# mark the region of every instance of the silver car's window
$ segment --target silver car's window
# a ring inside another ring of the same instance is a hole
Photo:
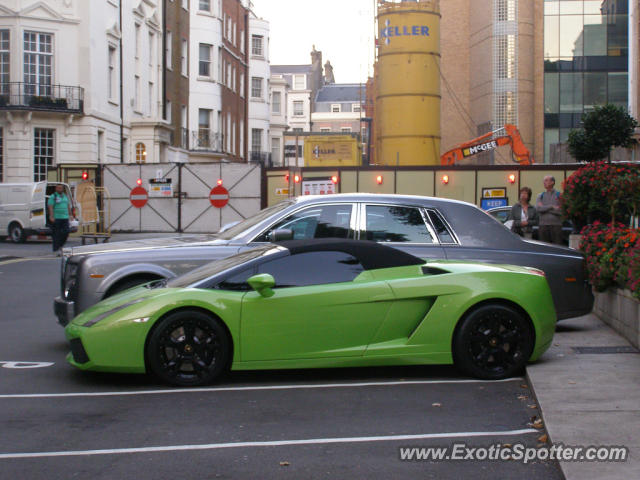
[[[294,203],[291,201],[283,201],[262,210],[253,216],[246,219],[217,235],[221,239],[229,240],[239,235],[275,214],[283,210]]]
[[[430,221],[439,239],[440,243],[445,244],[452,244],[457,243],[452,231],[451,231],[447,225],[440,216],[439,214],[432,210],[427,210],[427,214]]]
[[[412,207],[381,205],[366,205],[366,239],[378,242],[407,242],[425,244],[435,243],[418,208]]]
[[[293,233],[293,239],[332,238],[350,238],[350,224],[352,209],[352,204],[329,204],[315,206],[300,210],[278,222],[254,240],[258,242],[265,242],[269,241],[268,237],[270,232],[277,229],[290,229]]]

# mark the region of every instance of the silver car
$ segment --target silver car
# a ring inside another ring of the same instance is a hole
[[[525,240],[509,231],[501,223],[472,204],[448,199],[414,196],[362,194],[336,194],[328,196],[307,196],[290,199],[265,209],[253,216],[217,234],[138,240],[71,248],[63,251],[61,274],[61,295],[54,300],[54,309],[60,324],[65,325],[76,315],[104,298],[137,285],[174,277],[213,260],[220,259],[269,242],[275,232],[276,237],[298,239],[332,237],[370,240],[385,243],[425,259],[450,259],[530,266],[543,270],[551,287],[559,320],[590,313],[593,305],[593,296],[584,274],[582,254],[571,249]]]

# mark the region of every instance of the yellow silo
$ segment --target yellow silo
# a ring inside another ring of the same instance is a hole
[[[440,91],[439,72],[440,50],[440,23],[439,0],[387,1],[378,0],[378,35],[377,84],[375,90],[376,158],[377,164],[390,165],[440,165]]]

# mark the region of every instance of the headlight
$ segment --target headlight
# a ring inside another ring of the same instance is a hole
[[[76,284],[76,278],[78,270],[78,265],[74,263],[67,262],[65,268],[64,272],[63,289],[63,294],[64,298],[68,299],[71,297],[71,293]]]

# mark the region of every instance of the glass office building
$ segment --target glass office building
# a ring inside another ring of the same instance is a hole
[[[629,0],[544,0],[544,134],[545,162],[559,161],[561,153],[561,144],[566,142],[570,130],[579,127],[582,115],[597,105],[611,103],[628,108],[629,26]]]

